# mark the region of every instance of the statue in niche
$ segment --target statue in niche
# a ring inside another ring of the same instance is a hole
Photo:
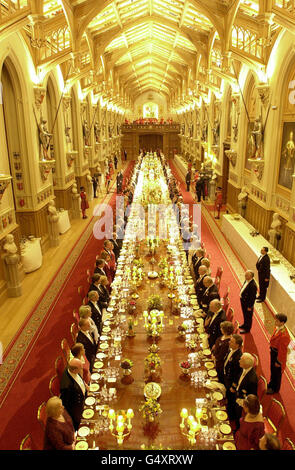
[[[71,139],[70,132],[71,127],[67,126],[66,125],[65,130],[66,141],[69,145],[71,143]]]
[[[275,213],[274,212],[273,219],[270,230],[268,232],[270,244],[271,243],[277,250],[281,239],[282,234],[281,229],[281,225],[282,225],[279,214]]]
[[[82,125],[83,132],[84,144],[85,146],[89,146],[89,140],[90,132],[87,120],[85,119]]]
[[[41,121],[39,127],[39,138],[42,149],[43,157],[44,160],[48,160],[51,159],[50,153],[48,151],[50,147],[50,141],[52,136],[53,135],[48,132],[46,125],[47,121],[41,118]]]
[[[6,253],[7,256],[14,256],[16,255],[18,250],[17,246],[14,241],[14,237],[12,234],[8,234],[5,239],[5,242],[3,248]]]
[[[295,158],[295,147],[294,138],[295,126],[295,122],[284,122],[283,131],[281,151],[280,166],[278,183],[284,187],[291,190],[293,183],[293,178]]]
[[[238,123],[236,123],[232,126],[233,132],[233,141],[236,143],[238,139]]]
[[[219,142],[220,130],[220,123],[219,118],[216,118],[214,122],[213,133],[213,145],[218,146]]]
[[[100,141],[100,127],[98,122],[96,121],[94,124],[94,132],[96,143],[99,143]]]
[[[208,136],[208,124],[209,123],[205,122],[202,129],[202,140],[205,142],[207,142]]]
[[[261,117],[255,120],[254,127],[252,131],[251,132],[251,136],[252,146],[254,151],[251,157],[257,159],[261,159],[263,155],[262,147],[263,137],[262,126],[262,122]]]
[[[248,196],[247,188],[244,186],[238,196],[238,204],[239,214],[244,218],[245,216],[247,204]]]

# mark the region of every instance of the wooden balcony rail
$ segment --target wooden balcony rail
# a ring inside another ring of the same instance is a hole
[[[0,0],[0,22],[3,22],[22,10],[31,8],[30,7],[30,0],[14,0],[16,1],[8,0]]]

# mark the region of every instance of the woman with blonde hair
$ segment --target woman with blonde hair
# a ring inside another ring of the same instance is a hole
[[[92,315],[91,307],[88,305],[81,305],[79,309],[79,315],[80,319],[83,318],[89,319],[90,325],[90,333],[93,333],[96,344],[98,342],[99,334],[98,329],[95,322],[94,321],[91,317]],[[92,292],[94,291],[89,291]],[[90,294],[89,292],[88,295]]]
[[[54,396],[47,401],[46,410],[47,418],[45,430],[43,450],[74,450],[75,446],[75,432],[71,417],[70,416],[65,409],[60,398],[56,396]]]

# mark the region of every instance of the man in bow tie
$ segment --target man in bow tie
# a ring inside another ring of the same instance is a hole
[[[258,260],[256,264],[257,272],[258,270],[259,286],[259,297],[257,298],[257,302],[260,303],[265,301],[267,289],[269,285],[270,277],[270,259],[268,253],[268,247],[263,247],[261,250],[261,255]]]
[[[244,323],[240,327],[240,333],[244,334],[245,333],[249,333],[251,329],[252,325],[253,313],[254,307],[257,291],[257,287],[254,278],[254,272],[249,270],[245,272],[245,280],[240,292],[240,300],[244,319]]]

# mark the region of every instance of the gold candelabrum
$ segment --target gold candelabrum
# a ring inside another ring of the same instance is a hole
[[[114,409],[110,409],[108,413],[108,417],[110,421],[109,428],[111,435],[115,437],[117,441],[118,445],[122,445],[125,438],[130,435],[132,427],[131,421],[134,416],[134,413],[132,409],[128,409],[127,411],[121,410],[116,413]]]
[[[201,427],[200,420],[202,413],[202,409],[198,408],[196,408],[195,416],[189,414],[187,409],[183,408],[180,413],[181,420],[180,427],[181,433],[187,438],[189,442],[192,446],[196,444],[196,435],[200,433]]]

